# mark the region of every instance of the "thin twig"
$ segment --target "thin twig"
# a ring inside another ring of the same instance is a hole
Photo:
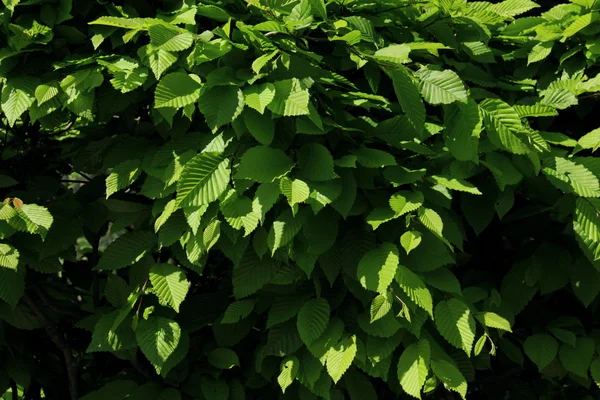
[[[77,381],[77,364],[72,352],[70,345],[66,337],[58,331],[57,327],[54,325],[38,307],[35,301],[26,293],[23,297],[23,299],[28,306],[42,323],[48,335],[54,344],[61,350],[62,350],[65,361],[67,372],[69,393],[71,400],[78,400]]]
[[[73,171],[77,174],[83,177],[89,181],[93,179],[88,176],[80,172],[76,171]]]
[[[301,37],[307,40],[318,42],[326,42],[331,41],[327,38],[319,38],[308,36]]]
[[[438,22],[451,18],[451,16],[446,16],[444,17],[440,17],[442,18],[435,19],[430,22],[426,24],[421,27],[420,28],[420,29],[424,29]]]
[[[142,304],[144,291],[145,291],[148,282],[148,278],[147,278],[144,283],[140,291],[141,293],[140,300],[136,311],[136,315],[140,315],[139,314]]]
[[[84,184],[89,182],[90,181],[76,180],[66,179],[62,179],[61,182],[70,183],[82,183]]]
[[[66,132],[73,126],[74,122],[72,121],[70,121],[63,129],[57,132],[52,133],[52,135],[59,135]]]

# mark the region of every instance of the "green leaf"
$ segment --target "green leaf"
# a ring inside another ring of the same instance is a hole
[[[568,26],[564,30],[562,35],[561,42],[565,42],[569,38],[573,36],[588,26],[596,22],[600,17],[597,12],[592,12],[585,14],[578,17]]]
[[[185,272],[180,268],[171,264],[154,264],[150,270],[149,277],[153,287],[153,292],[158,298],[161,305],[167,305],[171,307],[177,312],[179,312],[179,307],[187,295],[189,282],[186,278]]]
[[[264,221],[265,215],[273,206],[279,198],[280,194],[280,189],[276,183],[264,183],[259,185],[256,191],[255,196],[252,202],[252,207],[253,213],[257,215],[261,221]]]
[[[592,360],[595,350],[595,343],[593,339],[588,337],[577,337],[576,346],[574,347],[569,344],[565,343],[560,347],[559,354],[559,359],[566,370],[586,379],[588,378],[588,369]]]
[[[308,349],[311,354],[318,359],[319,363],[324,366],[326,364],[327,356],[330,351],[338,342],[342,336],[344,328],[343,322],[338,318],[333,317],[330,321],[325,331]]]
[[[367,148],[365,147],[360,147],[352,152],[357,156],[359,163],[368,168],[378,168],[392,165],[396,165],[396,161],[393,155],[381,150]]]
[[[296,78],[274,82],[275,91],[275,95],[273,99],[269,104],[268,107],[274,114],[286,116],[290,116],[309,115],[309,91],[305,87],[300,80]]]
[[[473,42],[465,42],[461,43],[465,50],[468,55],[474,60],[483,63],[494,63],[495,61],[494,54],[490,48],[484,43],[480,41],[475,41]]]
[[[541,102],[541,104],[552,107],[558,109],[565,109],[573,105],[578,104],[578,99],[570,90],[566,89],[552,89],[544,92]]]
[[[11,269],[16,271],[19,263],[19,257],[20,255],[18,250],[14,247],[8,244],[0,243],[0,267]]]
[[[600,359],[596,359],[591,362],[590,369],[590,373],[591,375],[593,380],[598,387],[600,387]]]
[[[481,195],[482,193],[479,189],[467,181],[450,177],[448,176],[434,175],[429,178],[434,182],[449,189],[454,190],[465,192],[478,195]]]
[[[208,355],[208,359],[209,363],[217,368],[222,369],[230,369],[236,366],[240,367],[240,362],[238,357],[236,353],[232,350],[227,348],[216,348],[211,351]]]
[[[554,42],[555,41],[544,41],[546,42],[541,42],[535,45],[531,50],[528,56],[528,62],[527,60],[528,65],[534,63],[538,62],[543,60],[550,55]]]
[[[243,91],[244,95],[245,103],[248,107],[252,108],[262,114],[263,114],[267,106],[269,106],[274,99],[275,98],[276,88],[272,83],[265,83],[261,84],[253,85],[245,87]]]
[[[338,177],[334,171],[334,161],[328,149],[323,145],[315,143],[311,143],[301,147],[298,152],[298,164],[301,176],[311,181],[327,181]]]
[[[107,67],[108,71],[112,74],[113,77],[110,81],[114,88],[118,90],[122,93],[127,93],[141,86],[146,80],[148,76],[148,69],[139,65],[137,61],[128,57],[122,57],[114,62],[110,62],[102,60],[98,60],[98,63]]]
[[[196,76],[180,72],[176,72],[164,76],[156,86],[154,106],[157,108],[168,107],[180,108],[194,103],[200,98],[201,88],[200,79]]]
[[[214,133],[220,127],[235,120],[242,112],[245,103],[243,93],[237,87],[231,86],[213,86],[202,92],[199,99],[198,104],[199,109],[205,117],[208,125]]]
[[[423,308],[433,319],[433,300],[430,292],[419,276],[418,276],[403,265],[399,265],[395,278],[401,288],[408,296],[412,300],[420,307]],[[438,310],[436,306],[436,319]]]
[[[177,210],[176,201],[175,199],[171,199],[165,206],[161,214],[156,220],[154,225],[154,229],[156,233],[169,219],[173,213]]]
[[[536,3],[530,0],[506,0],[489,6],[493,12],[504,15],[508,16],[513,17],[531,10],[540,6]]]
[[[261,144],[266,146],[270,145],[274,138],[275,134],[275,124],[270,113],[266,114],[261,114],[253,110],[248,109],[243,112],[242,116],[247,129],[254,138]]]
[[[468,356],[470,355],[474,340],[475,332],[475,322],[468,307],[458,299],[453,298],[438,303],[435,309],[435,323],[438,330],[445,339],[451,344],[459,349],[463,349]]]
[[[397,216],[400,216],[418,209],[421,207],[424,201],[424,197],[421,192],[399,191],[390,197],[389,204],[390,208],[395,212]]]
[[[8,222],[16,229],[20,231],[26,231],[30,233],[39,234],[44,241],[47,234],[54,220],[47,208],[33,204],[26,204],[20,207],[15,207],[14,212],[15,210],[17,215],[15,218],[11,218]]]
[[[221,58],[232,50],[233,46],[229,40],[221,39],[214,39],[209,42],[197,41],[192,52],[188,56],[186,60],[189,65],[200,65],[207,62]]]
[[[435,375],[444,385],[448,389],[459,393],[462,398],[466,400],[466,396],[468,387],[467,382],[464,376],[456,366],[445,360],[439,360],[433,359],[431,362],[432,369]]]
[[[439,214],[433,210],[425,207],[421,207],[418,211],[418,217],[420,222],[428,229],[438,236],[443,237],[442,233],[444,226],[443,222]]]
[[[270,328],[275,325],[285,322],[296,316],[300,309],[304,303],[304,298],[293,295],[292,296],[278,297],[275,299],[269,310],[266,326]]]
[[[509,321],[505,318],[493,312],[484,312],[476,315],[477,319],[480,320],[483,325],[490,328],[494,328],[510,332],[512,332],[511,326]]]
[[[291,207],[299,203],[305,202],[308,198],[310,193],[310,189],[308,185],[303,181],[299,179],[295,179],[293,180],[284,176],[280,181],[280,188],[283,195],[287,198],[288,202]]]
[[[526,339],[524,343],[524,349],[526,354],[537,366],[540,371],[550,364],[556,357],[558,353],[558,343],[552,336],[545,334],[534,334]]]
[[[355,370],[350,369],[346,374],[344,378],[344,383],[350,397],[350,400],[377,399],[377,393],[373,385],[370,380],[366,375],[362,374]]]
[[[450,70],[439,71],[431,70],[421,70],[416,74],[420,80],[420,90],[423,97],[427,102],[434,105],[443,104],[450,104],[455,102],[468,103],[468,97],[464,85],[456,73]]]
[[[390,296],[386,293],[387,294],[381,294],[376,296],[371,303],[370,308],[370,321],[371,323],[381,318],[387,314],[392,308],[392,301]]]
[[[139,177],[141,172],[140,167],[140,160],[128,160],[117,165],[106,179],[106,198],[109,198],[113,194],[130,186]]]
[[[297,323],[297,327],[301,340],[309,347],[322,335],[326,328],[329,321],[330,313],[330,307],[328,301],[322,298],[318,298],[307,301],[298,312]]]
[[[340,194],[330,205],[335,209],[345,218],[347,218],[352,207],[355,202],[357,194],[357,187],[355,178],[351,171],[340,171],[340,173],[342,184],[342,190]]]
[[[327,19],[327,14],[326,5],[324,0],[307,0],[310,5],[311,9],[314,13],[320,17],[325,20]]]
[[[153,248],[156,243],[156,238],[152,233],[145,231],[134,231],[125,233],[110,244],[102,254],[98,263],[94,269],[99,270],[114,270],[123,268],[138,261],[149,251]]]
[[[328,353],[326,364],[327,371],[335,383],[337,383],[352,364],[357,353],[357,340],[355,335],[343,339],[334,346]]]
[[[135,382],[128,380],[117,380],[106,384],[100,389],[96,391],[89,393],[81,398],[81,400],[100,400],[108,398],[125,398],[126,396],[131,399],[131,396],[127,396],[136,390],[137,385]]]
[[[398,216],[388,207],[377,207],[372,210],[366,218],[367,223],[372,226],[373,230],[375,230],[381,225],[396,218]]]
[[[577,241],[590,261],[594,262],[600,258],[600,217],[598,214],[598,209],[591,203],[587,200],[582,198],[577,198],[575,206],[575,210],[573,222],[573,229],[576,235]]]
[[[271,51],[273,52],[263,54],[252,62],[252,69],[256,74],[260,74],[260,72],[268,63],[271,60],[278,54],[278,51]]]
[[[280,368],[280,373],[277,379],[277,381],[282,390],[285,394],[285,390],[291,385],[298,375],[300,368],[300,362],[297,357],[293,356],[288,356],[282,360]]]
[[[406,231],[400,238],[400,242],[402,246],[405,250],[408,255],[412,250],[418,247],[421,242],[422,238],[422,234],[418,231]]]
[[[228,185],[230,178],[229,159],[225,158],[222,153],[206,152],[197,155],[187,162],[181,174],[181,178],[177,183],[177,192],[176,207],[184,207],[199,206],[213,202],[224,192]]]
[[[107,279],[107,283],[104,292],[105,295],[110,304],[117,308],[125,307],[127,305],[127,301],[130,291],[128,284],[125,280],[117,275],[109,275]]]
[[[486,335],[482,335],[476,342],[474,348],[474,353],[473,351],[474,356],[476,356],[480,355],[487,341],[487,337]]]
[[[163,50],[170,51],[181,51],[190,47],[193,42],[193,36],[191,32],[188,32],[166,24],[157,24],[149,27],[148,31],[150,38],[150,42],[153,47]]]
[[[222,213],[226,220],[233,228],[238,230],[244,227],[245,232],[244,236],[248,235],[257,228],[260,218],[260,214],[254,211],[252,207],[252,202],[248,197],[239,195],[234,189],[231,189],[225,197],[221,200],[220,207]]]
[[[143,49],[144,53],[140,56],[153,73],[156,79],[159,80],[164,73],[178,60],[177,56],[165,50],[160,48],[156,49],[151,46],[147,46],[146,48],[140,48],[138,53],[139,55]]]
[[[558,115],[558,111],[554,108],[550,106],[539,103],[536,103],[532,105],[514,105],[513,107],[517,112],[521,118],[526,117],[535,117],[554,116]]]
[[[360,42],[361,38],[361,32],[358,30],[353,30],[341,36],[337,36],[339,35],[334,36],[329,40],[334,41],[343,41],[345,42],[349,45],[354,45]],[[395,54],[393,50],[391,51],[391,55],[392,59]]]
[[[143,67],[139,67],[130,72],[118,72],[114,73],[114,77],[110,81],[114,88],[121,91],[121,93],[126,93],[131,91],[141,86],[146,80],[148,76],[148,72],[147,68]]]
[[[563,342],[568,344],[575,348],[576,345],[576,337],[574,333],[569,330],[560,328],[552,328],[551,331],[552,333],[555,337]]]
[[[255,301],[251,299],[246,299],[244,300],[236,301],[230,304],[225,311],[222,320],[219,322],[222,324],[232,324],[236,323],[245,318],[253,311],[255,305]]]
[[[493,174],[500,189],[505,190],[507,185],[514,185],[520,182],[523,178],[522,173],[518,170],[510,159],[499,153],[494,152],[486,155],[486,159],[483,163]],[[470,199],[476,202],[482,200],[471,197]]]
[[[8,121],[9,126],[13,127],[15,123],[21,116],[35,101],[34,93],[38,83],[37,78],[22,76],[7,80],[3,87],[1,98],[1,108]]]
[[[398,362],[397,369],[398,378],[404,391],[411,396],[416,398],[421,399],[420,393],[429,371],[430,355],[430,347],[427,339],[420,339],[417,343],[413,343],[404,350],[401,355]]]
[[[460,284],[457,278],[446,268],[439,268],[435,270],[430,272],[425,275],[425,280],[427,284],[435,288],[446,292],[455,294],[459,295],[462,293]]]
[[[516,134],[524,130],[519,115],[509,104],[497,99],[485,99],[479,106],[482,112],[484,124],[490,140],[497,147],[515,154],[525,154],[529,152],[529,148]]]
[[[383,48],[378,50],[374,54],[374,58],[377,60],[393,64],[400,65],[405,63],[410,62],[409,54],[411,50],[410,46],[406,44],[395,44]]]
[[[222,379],[218,379],[218,380],[206,375],[201,375],[199,382],[200,389],[203,397],[208,400],[228,400],[230,397],[230,388],[226,381]]]
[[[420,96],[419,89],[409,71],[405,68],[399,68],[391,72],[391,76],[393,81],[394,89],[397,98],[410,123],[419,136],[423,132],[425,125],[425,117],[426,119],[425,107]]]
[[[560,157],[555,157],[545,160],[544,165],[543,172],[551,181],[554,185],[567,192],[572,191],[581,196],[586,197],[600,197],[600,181],[596,175],[583,163],[577,158],[568,159]]]
[[[117,17],[103,16],[89,23],[89,25],[100,25],[111,26],[120,28],[133,29],[143,29],[148,26],[149,20],[142,18],[127,18]]]
[[[0,188],[4,188],[13,186],[19,183],[18,182],[13,178],[9,176],[4,174],[0,174]]]
[[[572,264],[571,281],[571,287],[575,295],[587,308],[600,292],[600,273],[585,257],[581,257],[578,261]]]
[[[381,244],[378,248],[368,251],[361,259],[358,265],[357,276],[362,286],[366,289],[383,294],[387,292],[387,289],[392,282],[399,262],[399,256],[397,246],[387,242]]]
[[[235,179],[248,179],[259,182],[271,182],[285,175],[290,172],[294,165],[291,160],[283,151],[265,146],[256,146],[249,149],[245,152],[240,160],[237,173]]]
[[[135,348],[136,344],[135,336],[131,326],[132,317],[127,315],[120,318],[121,310],[117,310],[102,316],[95,325],[92,335],[92,340],[86,351],[89,352],[115,352]]]
[[[168,318],[151,316],[146,320],[141,318],[135,332],[137,342],[142,352],[154,367],[156,372],[160,374],[168,359],[178,346],[181,336],[181,329],[178,323]]]
[[[580,138],[577,142],[577,149],[578,151],[587,149],[591,149],[594,153],[600,146],[600,128],[591,131]]]
[[[271,261],[266,259],[262,260],[257,257],[253,252],[247,250],[238,266],[233,269],[232,277],[233,293],[237,300],[248,296],[256,292],[269,282],[273,273],[273,265]]]
[[[22,297],[25,289],[24,269],[22,267],[15,270],[4,268],[0,268],[0,298],[14,308]]]
[[[35,97],[37,101],[39,106],[48,101],[52,99],[59,94],[60,90],[59,85],[57,81],[52,81],[47,83],[39,85],[35,90]]]

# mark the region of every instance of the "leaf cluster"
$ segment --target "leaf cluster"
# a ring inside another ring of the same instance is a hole
[[[528,0],[478,1],[456,0],[296,0],[142,1],[2,0],[0,30],[0,185],[3,201],[0,214],[0,394],[25,399],[264,399],[513,398],[589,399],[600,394],[600,331],[596,316],[600,302],[600,133],[596,116],[600,109],[600,1],[576,0],[549,6]]]

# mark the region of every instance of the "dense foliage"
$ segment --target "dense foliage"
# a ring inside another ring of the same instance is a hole
[[[7,399],[307,399],[357,400],[381,398],[591,399],[600,394],[600,333],[597,314],[600,289],[600,159],[593,156],[600,143],[600,63],[600,1],[590,0],[540,6],[529,0],[507,0],[495,3],[460,0],[213,0],[127,0],[123,1],[3,0],[0,51],[1,116],[0,215],[0,393]]]

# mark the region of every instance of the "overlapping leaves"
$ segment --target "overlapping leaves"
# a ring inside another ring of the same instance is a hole
[[[393,398],[405,392],[416,399],[450,390],[462,397],[490,392],[489,376],[517,372],[505,390],[525,391],[552,398],[554,386],[576,399],[578,389],[600,381],[599,359],[593,347],[599,338],[584,306],[594,307],[600,283],[600,164],[595,157],[600,141],[593,114],[599,90],[598,4],[580,0],[539,11],[533,1],[329,2],[313,0],[196,4],[98,4],[83,7],[64,0],[56,3],[5,1],[3,31],[6,41],[0,60],[4,136],[0,185],[7,193],[0,211],[0,316],[6,338],[20,337],[19,329],[46,332],[59,351],[51,356],[69,365],[69,345],[86,370],[76,380],[88,395],[66,393],[73,386],[61,381],[56,395],[49,378],[30,385],[22,372],[25,364],[44,363],[31,343],[15,346],[7,339],[6,375],[22,393],[42,385],[47,398],[229,398],[290,396],[296,398]],[[107,371],[120,371],[103,386],[91,378],[105,362]],[[556,315],[543,310],[551,302]],[[66,327],[77,320],[76,333]]]

